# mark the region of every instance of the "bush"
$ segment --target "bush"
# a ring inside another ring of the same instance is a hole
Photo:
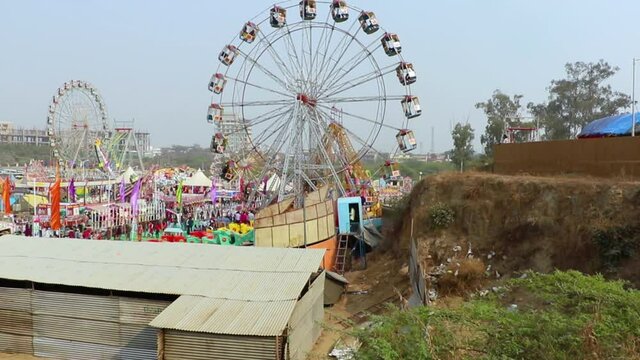
[[[628,259],[636,252],[640,244],[640,229],[636,226],[621,226],[602,229],[598,229],[593,232],[593,240],[598,246],[601,260],[606,269],[613,272],[619,265],[621,261]]]
[[[432,229],[444,229],[448,227],[453,223],[455,218],[455,214],[453,210],[447,205],[441,202],[437,202],[429,208],[429,218]]]
[[[527,273],[527,278],[508,281],[502,293],[493,293],[483,298],[475,298],[454,309],[442,309],[435,307],[420,307],[409,311],[391,310],[388,315],[372,317],[372,327],[353,332],[362,343],[356,359],[383,359],[387,360],[404,359],[426,360],[433,359],[640,359],[640,291],[626,289],[626,283],[619,281],[607,281],[601,276],[586,276],[574,271],[545,274]]]

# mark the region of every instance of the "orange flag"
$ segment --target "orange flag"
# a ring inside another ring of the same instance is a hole
[[[51,213],[50,224],[52,230],[58,230],[61,228],[60,207],[60,189],[61,183],[58,171],[56,174],[56,181],[52,187],[50,191],[51,196]]]
[[[10,180],[8,177],[4,180],[2,196],[3,194],[4,211],[7,215],[11,214],[11,206],[10,202],[11,190],[11,185]]]

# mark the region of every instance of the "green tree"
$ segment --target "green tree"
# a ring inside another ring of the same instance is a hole
[[[499,90],[495,90],[491,98],[484,102],[480,102],[475,105],[477,109],[482,109],[487,117],[487,124],[485,128],[485,132],[480,139],[486,155],[492,156],[493,146],[501,142],[504,131],[507,126],[514,126],[521,125],[520,116],[520,112],[522,109],[520,102],[523,96],[521,95],[513,95],[513,97],[503,93]]]
[[[596,63],[587,63],[581,62],[569,63],[565,64],[566,78],[559,80],[553,80],[550,85],[548,102],[539,104],[529,103],[527,108],[537,119],[545,131],[545,138],[549,140],[567,139],[574,138],[586,124],[596,119],[617,114],[631,104],[630,97],[624,93],[613,91],[611,85],[605,83],[620,69],[602,60]]]
[[[469,162],[473,155],[474,151],[473,152],[472,142],[475,138],[473,129],[470,124],[461,125],[461,123],[457,123],[452,133],[452,137],[454,145],[452,152],[452,162],[458,167]]]

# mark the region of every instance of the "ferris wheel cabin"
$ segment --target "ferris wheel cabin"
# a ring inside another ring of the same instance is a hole
[[[240,39],[246,42],[247,43],[253,43],[257,36],[259,29],[258,27],[255,23],[251,22],[247,22],[244,26],[240,33]]]
[[[224,89],[225,86],[227,81],[224,75],[220,73],[215,73],[217,74],[212,75],[208,87],[209,91],[210,91],[216,94],[221,94]]]
[[[385,33],[381,41],[383,48],[385,52],[388,56],[394,56],[400,54],[402,49],[398,34]]]
[[[283,8],[278,6],[274,6],[270,11],[270,25],[275,28],[282,28],[287,25],[286,24],[286,9]]]
[[[403,110],[405,115],[408,119],[414,118],[420,116],[422,112],[421,107],[419,100],[417,96],[406,96],[404,100],[401,101]]]
[[[237,170],[237,165],[234,160],[230,160],[225,163],[225,164],[222,170],[221,177],[227,181],[231,181],[235,177]]]
[[[299,2],[300,10],[300,15],[303,20],[313,20],[316,18],[317,12],[317,5],[315,0],[303,0]]]
[[[337,23],[340,23],[348,20],[349,16],[349,9],[347,5],[346,1],[340,0],[333,0],[333,1],[330,7],[333,20]]]
[[[218,58],[224,65],[229,66],[233,63],[238,53],[238,51],[236,47],[232,45],[226,45],[220,53],[219,57]]]
[[[374,12],[369,12],[363,11],[359,17],[359,21],[363,30],[366,34],[370,34],[374,33],[379,30],[379,25],[378,21]]]
[[[397,68],[396,67],[396,72],[399,80],[402,85],[406,86],[415,83],[417,80],[417,76],[413,66],[413,64],[409,63],[401,62]]]
[[[417,147],[417,143],[416,139],[412,130],[402,129],[396,136],[399,148],[402,152],[406,153],[415,150]]]
[[[401,175],[398,162],[392,161],[387,160],[385,163],[385,174],[387,178],[397,178],[401,176]]]
[[[210,146],[210,150],[218,154],[223,154],[225,151],[227,144],[227,138],[221,133],[217,133],[212,136],[212,138]]]
[[[224,112],[224,108],[220,105],[214,103],[209,106],[207,116],[207,120],[209,123],[213,123],[217,122],[222,121],[223,116]]]

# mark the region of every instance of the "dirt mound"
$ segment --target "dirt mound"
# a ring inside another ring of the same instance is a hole
[[[414,237],[418,242],[424,262],[431,266],[450,263],[456,252],[470,252],[485,263],[487,275],[498,277],[530,269],[541,272],[574,269],[590,274],[603,273],[610,277],[624,278],[640,288],[640,261],[636,251],[640,250],[640,182],[625,182],[598,179],[515,176],[503,176],[475,173],[455,174],[449,173],[430,177],[417,184],[407,202],[394,231],[396,241],[393,245],[397,255],[406,256],[409,245],[412,218]]]

